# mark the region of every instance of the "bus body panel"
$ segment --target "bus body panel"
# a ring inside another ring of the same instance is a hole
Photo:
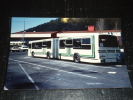
[[[116,48],[114,47],[115,48],[111,47],[113,48],[107,47],[103,48],[105,47],[99,49],[101,53],[99,53],[100,60],[101,59],[105,59],[105,62],[117,62],[117,59],[119,63],[120,62],[120,58],[121,60],[120,55],[120,50],[117,46]]]
[[[32,47],[28,47],[28,56],[31,56],[31,48]],[[29,45],[31,46],[31,43],[29,41]]]
[[[59,38],[54,38],[52,41],[52,58],[59,58],[58,49],[59,47],[57,46],[59,46],[58,39]]]
[[[60,40],[74,39],[78,39],[89,38],[91,39],[91,49],[85,49],[78,47],[80,48],[76,47],[77,48],[71,47],[59,48],[59,54],[61,54],[61,58],[64,59],[69,59],[73,60],[74,54],[79,54],[82,60],[82,58],[92,58],[93,57],[94,59],[94,52],[96,52],[92,49],[94,49],[94,41],[93,37],[92,39],[93,35],[88,35],[86,36],[80,36],[74,37],[70,38],[72,37],[61,38]]]
[[[99,47],[98,44],[99,42],[98,35],[94,35],[94,40],[95,38],[94,42],[95,41],[94,45],[95,44],[94,46],[95,50],[94,49],[95,53],[95,59],[99,59],[99,55],[98,51]]]

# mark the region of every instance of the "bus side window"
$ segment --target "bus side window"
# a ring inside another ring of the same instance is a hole
[[[65,43],[65,47],[73,47],[73,40],[71,39],[67,39]]]
[[[31,44],[29,44],[28,47],[31,48]]]
[[[72,44],[72,39],[68,40],[66,40],[66,45],[72,45],[73,43]]]
[[[39,45],[40,48],[42,48],[42,42],[40,42]]]
[[[36,47],[37,45],[36,49],[42,49],[42,42],[38,42],[37,44],[36,42]]]
[[[90,44],[90,38],[84,38],[86,39],[82,39],[82,44],[86,44],[86,45]]]
[[[35,43],[32,43],[32,49],[35,49]]]
[[[73,46],[76,47],[81,47],[81,39],[73,39]]]
[[[47,42],[46,41],[42,43],[42,47],[47,47]]]
[[[60,48],[65,48],[65,40],[60,40]]]
[[[47,41],[47,49],[50,49],[51,47],[51,41]]]
[[[84,38],[83,40],[82,38],[82,42],[81,45],[82,43],[82,48],[85,49],[91,49],[91,43],[90,38]]]

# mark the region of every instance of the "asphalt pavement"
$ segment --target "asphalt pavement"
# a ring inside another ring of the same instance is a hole
[[[107,65],[100,64],[80,63],[76,63],[72,61],[66,60],[49,59],[37,57],[34,58],[27,55],[27,52],[12,52],[11,54],[10,52],[7,70],[7,74],[6,76],[4,89],[6,90],[27,89],[77,89],[96,88],[118,88],[127,87],[127,88],[131,87],[126,65],[122,64],[105,64]]]

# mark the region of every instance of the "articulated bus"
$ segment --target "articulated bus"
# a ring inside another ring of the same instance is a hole
[[[53,58],[61,59],[72,60],[76,62],[80,62],[98,63],[104,63],[117,62],[121,62],[120,53],[120,49],[118,44],[117,37],[113,35],[105,34],[93,34],[92,32],[92,34],[81,36],[66,37],[56,38],[46,39],[33,41],[29,41],[29,43],[28,56],[39,57]]]

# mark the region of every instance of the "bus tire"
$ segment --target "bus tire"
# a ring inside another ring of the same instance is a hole
[[[47,59],[50,59],[50,54],[51,53],[47,52]]]
[[[34,59],[35,55],[34,57],[34,52],[32,52],[32,56]]]
[[[79,54],[75,54],[74,56],[74,60],[76,63],[80,62],[80,58]]]
[[[101,63],[105,64],[105,59],[103,59],[102,58]]]

